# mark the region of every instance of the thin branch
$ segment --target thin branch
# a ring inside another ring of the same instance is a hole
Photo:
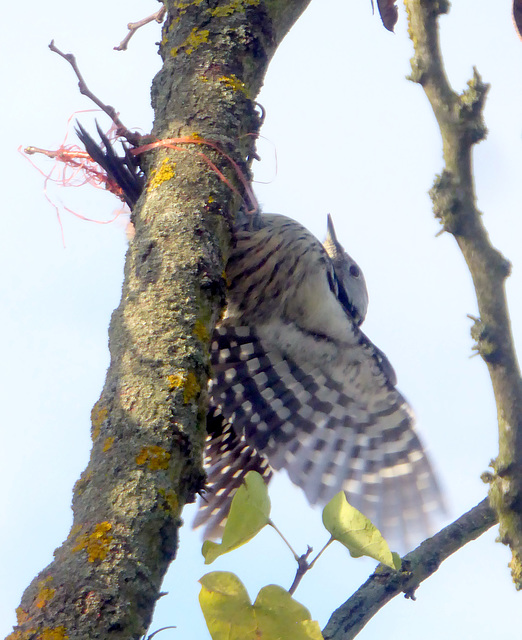
[[[289,594],[294,594],[303,577],[308,571],[312,569],[316,562],[326,549],[335,539],[330,538],[312,561],[308,563],[308,558],[313,550],[311,546],[307,548],[307,552],[297,559],[298,563],[298,568],[293,582],[289,590]]]
[[[75,56],[69,53],[64,53],[56,47],[53,39],[49,45],[49,49],[64,58],[72,67],[78,79],[78,86],[81,94],[86,96],[110,117],[116,127],[117,135],[123,137],[135,146],[139,145],[142,138],[140,134],[130,131],[121,121],[118,113],[115,108],[102,102],[88,87],[78,67]]]
[[[328,547],[335,540],[332,536],[328,541],[318,553],[314,559],[310,562],[308,569],[312,569],[315,564]]]
[[[499,430],[499,456],[492,464],[495,473],[491,476],[490,500],[500,520],[500,539],[512,549],[511,572],[517,588],[522,588],[522,455],[522,383],[511,331],[504,286],[510,271],[510,264],[491,244],[476,203],[472,166],[472,147],[486,136],[486,128],[483,121],[483,108],[488,88],[475,70],[466,90],[460,95],[454,92],[446,77],[440,47],[438,32],[438,16],[449,11],[449,3],[445,0],[434,3],[426,0],[405,0],[409,21],[409,32],[415,48],[411,79],[422,86],[430,102],[439,125],[443,144],[444,168],[431,191],[435,215],[440,219],[444,229],[454,236],[468,265],[474,283],[480,316],[472,328],[472,336],[476,342],[476,349],[487,364],[496,400]]]
[[[312,547],[308,546],[307,550],[301,557],[297,558],[298,568],[292,584],[288,591],[292,595],[294,594],[297,588],[307,571],[311,568],[311,564],[308,563],[308,556],[312,553],[313,549]]]
[[[125,37],[120,43],[119,45],[114,47],[114,50],[122,51],[127,50],[128,43],[137,30],[153,21],[155,21],[161,24],[164,19],[166,11],[166,7],[162,6],[159,10],[147,17],[139,21],[132,23],[128,23],[127,27],[129,31]]]
[[[289,542],[273,522],[269,518],[268,523],[279,535],[291,552],[298,565],[297,571],[292,584],[288,591],[291,595],[294,593],[305,574],[313,567],[315,563],[326,549],[333,541],[334,539],[330,538],[312,561],[308,563],[308,559],[313,550],[309,545],[306,552],[299,557]]]
[[[425,541],[413,551],[402,558],[402,570],[398,573],[380,565],[375,572],[343,605],[333,613],[323,632],[325,640],[350,640],[356,636],[369,621],[387,602],[400,593],[405,593],[406,597],[414,599],[414,593],[420,583],[437,571],[441,563],[466,544],[480,536],[497,522],[496,514],[489,505],[488,499],[484,499],[482,502],[431,538]]]
[[[159,629],[154,632],[147,637],[147,640],[152,640],[153,637],[157,634],[165,630],[171,629],[175,629],[178,627],[170,625],[172,626],[166,626]]]
[[[48,150],[33,146],[28,146],[23,149],[24,153],[29,155],[40,154],[52,159],[59,158],[65,156],[71,159],[81,158],[82,159],[89,159],[90,157],[87,152],[77,151],[69,151],[61,148],[57,150]]]

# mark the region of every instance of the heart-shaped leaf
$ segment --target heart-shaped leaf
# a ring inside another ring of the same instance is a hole
[[[244,544],[254,537],[269,522],[270,502],[266,485],[261,475],[251,470],[245,477],[244,484],[239,487],[232,501],[230,511],[225,526],[221,543],[216,543],[212,541],[204,541],[202,548],[202,553],[205,558],[205,564],[210,564],[218,557]]]
[[[368,518],[348,503],[344,491],[340,491],[325,507],[323,511],[323,523],[333,538],[345,546],[353,557],[369,556],[395,570],[396,563],[388,545],[378,529],[374,526]]]

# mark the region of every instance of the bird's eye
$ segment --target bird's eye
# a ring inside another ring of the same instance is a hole
[[[352,277],[358,278],[360,274],[360,272],[359,268],[355,265],[351,265],[349,269],[349,272]]]

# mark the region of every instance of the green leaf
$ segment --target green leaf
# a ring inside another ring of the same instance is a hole
[[[287,591],[276,585],[270,585],[261,589],[254,604],[260,638],[274,640],[282,639],[301,640],[323,640],[318,621],[312,621],[309,611],[302,605],[293,599]]]
[[[234,574],[226,572],[213,572],[202,577],[200,581],[202,587],[199,598],[201,607],[210,633],[213,640],[293,640],[323,640],[318,622],[312,621],[309,611],[302,605],[293,599],[287,591],[277,585],[270,585],[261,589],[253,606],[244,586]]]
[[[400,571],[402,567],[402,561],[400,555],[396,552],[392,552],[392,555],[394,567],[397,571]]]
[[[254,612],[247,592],[243,584],[234,574],[227,572],[213,572],[203,576],[200,580],[202,587],[199,597],[200,604],[208,628],[213,640],[241,640],[254,639],[257,625]]]
[[[325,507],[323,511],[323,523],[333,538],[345,546],[353,557],[369,556],[394,569],[396,568],[392,554],[387,543],[379,531],[368,518],[348,503],[344,491],[340,491]]]
[[[224,528],[222,542],[204,541],[202,548],[202,553],[205,558],[205,564],[210,564],[218,557],[244,544],[254,537],[269,522],[270,502],[266,485],[261,475],[251,470],[245,477],[244,484],[239,487],[232,501],[230,511]]]

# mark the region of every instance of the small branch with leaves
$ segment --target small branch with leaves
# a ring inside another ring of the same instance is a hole
[[[270,518],[270,503],[264,479],[256,472],[249,472],[233,499],[221,542],[204,541],[202,550],[207,565],[217,558],[247,543],[268,524],[275,530],[292,553],[298,566],[294,581],[288,591],[278,588],[285,598],[292,596],[303,577],[315,564],[329,545],[336,541],[346,547],[352,557],[371,557],[381,562],[375,571],[353,596],[333,613],[321,636],[314,625],[312,638],[324,638],[328,640],[351,640],[386,603],[401,592],[414,601],[417,587],[438,569],[442,562],[470,541],[476,539],[497,522],[496,515],[486,499],[403,558],[392,552],[377,528],[361,513],[347,502],[344,492],[340,492],[323,508],[323,523],[330,534],[330,538],[313,560],[307,561],[313,550],[309,547],[300,557]],[[214,572],[201,578],[202,595],[200,602],[212,638],[218,638],[219,621],[226,620],[235,608],[242,612],[246,607],[255,614],[256,604],[251,605],[243,585],[235,575],[227,572]],[[305,619],[300,605],[291,599],[292,607],[298,612],[294,624],[304,620],[311,622],[309,613]],[[219,594],[228,594],[218,606],[213,598]],[[279,637],[290,637],[282,625]],[[283,623],[274,619],[275,626]],[[238,588],[242,595],[236,598]],[[279,615],[279,608],[272,615]]]
[[[415,600],[415,592],[420,583],[437,571],[441,563],[469,542],[479,537],[497,522],[496,514],[490,506],[486,498],[482,502],[431,538],[422,543],[413,551],[403,557],[401,571],[393,571],[380,565],[364,584],[342,605],[332,615],[323,631],[325,640],[352,640],[379,610],[393,598],[403,592],[407,598]]]

